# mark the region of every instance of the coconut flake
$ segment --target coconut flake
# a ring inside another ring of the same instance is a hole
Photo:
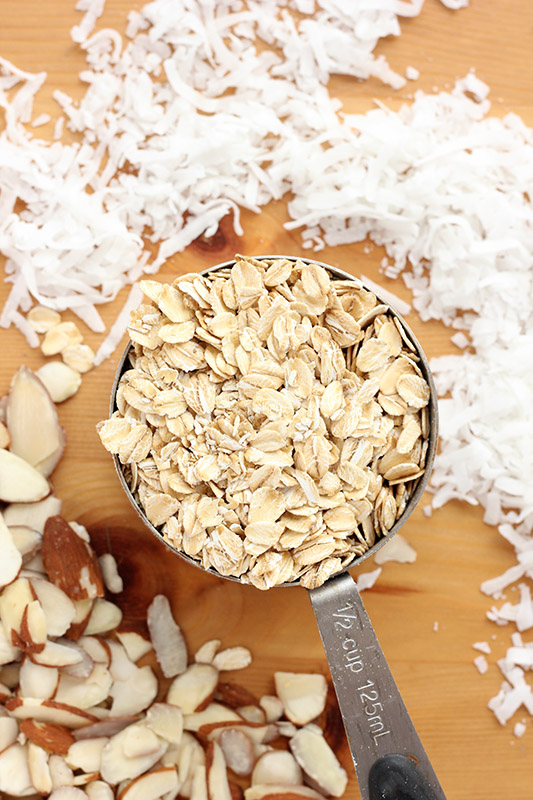
[[[486,659],[484,655],[479,655],[481,656],[476,657],[473,662],[476,667],[481,674],[485,674],[488,670],[488,664]]]
[[[395,534],[390,541],[379,550],[374,557],[374,562],[379,565],[389,562],[408,563],[415,563],[417,555],[415,549],[399,534]]]
[[[131,288],[126,300],[107,336],[100,346],[94,358],[94,365],[97,366],[112,354],[120,342],[126,331],[129,322],[130,312],[142,302],[143,294],[138,284],[134,284]]]
[[[356,583],[358,591],[360,592],[364,591],[373,587],[382,571],[381,567],[372,571],[363,573],[357,577]]]

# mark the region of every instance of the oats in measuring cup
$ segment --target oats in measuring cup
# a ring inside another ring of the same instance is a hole
[[[116,395],[117,412],[97,426],[105,449],[118,456],[131,489],[147,517],[173,547],[224,576],[232,575],[263,590],[293,580],[310,589],[320,585],[387,533],[401,515],[424,468],[427,448],[429,387],[419,367],[417,352],[391,310],[356,281],[336,280],[322,266],[297,260],[237,256],[235,265],[205,275],[187,274],[168,285],[147,279],[140,284],[149,301],[132,312],[129,333],[133,344],[129,368],[122,375]]]

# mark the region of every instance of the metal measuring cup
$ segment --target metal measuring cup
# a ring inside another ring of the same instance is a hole
[[[428,445],[425,472],[418,480],[404,511],[387,535],[377,540],[364,554],[357,556],[340,572],[330,578],[321,586],[308,591],[321,636],[338,700],[360,789],[362,800],[446,800],[445,796],[396,685],[356,586],[348,571],[372,556],[391,539],[412,513],[427,484],[436,453],[438,433],[437,395],[427,359],[411,329],[399,314],[391,308],[416,351],[421,371],[430,388]],[[131,491],[118,458],[114,456],[115,467],[129,501],[148,529],[173,552],[197,568],[232,581],[241,582],[238,577],[221,575],[213,569],[205,569],[193,558],[175,549],[149,521]],[[335,279],[355,282],[364,288],[364,284],[348,273],[313,259],[274,255],[255,256],[259,259],[281,258],[320,265]],[[111,394],[110,415],[116,410],[116,394],[121,376],[128,368],[130,341],[119,362]],[[232,267],[236,262],[232,260],[202,271],[202,275]],[[375,293],[378,300],[390,308],[389,304]],[[280,585],[285,587],[299,585],[295,582]]]

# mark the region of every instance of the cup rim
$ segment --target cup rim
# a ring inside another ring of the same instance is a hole
[[[366,286],[361,279],[333,265],[303,256],[272,254],[249,256],[255,260],[284,259],[322,266],[336,280],[345,280],[356,283],[362,288],[372,292],[380,302],[388,307],[397,318],[413,346],[419,359],[419,365],[430,390],[430,397],[428,405],[429,417],[428,448],[427,448],[424,474],[419,478],[402,514],[386,535],[379,538],[362,555],[357,555],[342,569],[330,576],[329,580],[358,566],[376,553],[389,542],[412,514],[428,484],[436,456],[438,443],[438,397],[429,362],[416,336],[407,322],[388,300],[383,299],[377,291]],[[131,505],[148,530],[173,553],[203,572],[225,580],[230,580],[245,585],[251,585],[242,581],[240,577],[223,575],[211,567],[205,568],[197,560],[172,546],[163,535],[148,519],[127,483],[123,473],[122,465],[117,455],[113,455],[114,466],[122,486]],[[130,339],[120,358],[115,373],[110,398],[109,417],[117,410],[116,396],[121,376],[128,369],[127,360],[133,344]],[[203,269],[198,275],[203,276],[234,266],[238,257]],[[279,584],[271,588],[286,588],[300,585],[298,580]]]

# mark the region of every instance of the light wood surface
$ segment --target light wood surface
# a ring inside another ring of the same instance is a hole
[[[510,630],[495,627],[484,618],[491,601],[479,592],[479,583],[514,564],[513,554],[494,529],[483,524],[481,510],[453,502],[427,520],[422,511],[423,501],[402,531],[419,553],[415,565],[387,564],[377,585],[364,599],[407,705],[449,800],[530,800],[533,796],[533,734],[530,723],[523,739],[514,739],[511,727],[501,728],[485,705],[502,681],[495,663],[508,646]],[[273,670],[319,670],[327,674],[327,666],[306,593],[295,588],[264,593],[202,574],[166,552],[140,525],[120,489],[110,458],[100,447],[94,425],[106,415],[117,354],[85,377],[79,395],[60,406],[60,418],[67,432],[67,451],[54,476],[55,492],[64,499],[64,514],[89,526],[101,550],[109,547],[127,576],[123,599],[128,619],[137,625],[143,617],[145,598],[156,591],[169,592],[178,618],[193,648],[215,635],[227,645],[244,644],[254,652],[254,665],[238,678],[256,693],[271,690]],[[419,18],[403,22],[402,38],[381,43],[379,48],[399,70],[411,63],[423,73],[415,88],[448,87],[471,67],[492,86],[495,115],[514,110],[533,125],[533,5],[527,0],[473,0],[468,9],[452,13],[435,0],[428,0]],[[79,18],[72,0],[0,0],[0,54],[28,71],[47,70],[49,79],[36,104],[36,112],[58,113],[50,94],[57,87],[77,97],[83,91],[76,75],[84,64],[82,53],[70,42],[69,29]],[[159,277],[168,278],[231,258],[236,250],[250,254],[271,253],[299,254],[299,234],[282,229],[287,213],[283,202],[269,205],[260,216],[243,213],[244,239],[237,240],[227,219],[212,241],[200,241],[169,261]],[[367,110],[376,96],[396,106],[414,91],[413,83],[397,94],[373,81],[362,83],[337,76],[330,85],[349,110]],[[29,348],[17,331],[1,331],[0,394],[6,390],[14,369],[22,362],[35,369],[45,360]],[[356,245],[323,250],[319,259],[379,281],[378,267],[383,254],[376,246],[369,255]],[[429,356],[455,351],[446,329],[437,323],[422,324],[411,314],[409,320]],[[128,9],[142,6],[137,0],[109,0],[104,23],[122,30]],[[473,665],[473,641],[488,640],[493,648],[490,672],[481,677]],[[359,798],[345,746],[340,755],[351,776],[346,798]],[[403,283],[385,281],[384,285],[408,299]],[[123,298],[101,312],[111,322]],[[88,332],[85,340],[97,346],[99,338]],[[334,726],[332,736],[342,743],[341,730]],[[1,303],[7,290],[0,284]],[[50,136],[51,125],[39,131]]]

